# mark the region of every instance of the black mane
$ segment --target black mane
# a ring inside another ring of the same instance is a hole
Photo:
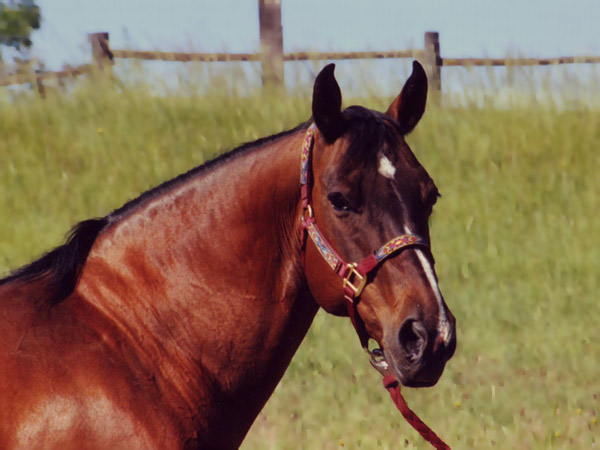
[[[115,210],[108,216],[112,223],[122,218],[122,217],[150,199],[155,198],[167,190],[180,185],[184,183],[190,179],[206,173],[243,155],[264,145],[294,133],[309,126],[310,122],[304,122],[294,128],[271,136],[260,138],[258,140],[246,143],[228,152],[223,153],[217,157],[180,175],[157,186],[143,193],[136,198],[129,201],[119,208]]]
[[[73,228],[64,244],[45,254],[37,260],[16,270],[6,277],[0,280],[0,286],[15,281],[30,282],[47,278],[44,295],[50,304],[55,304],[65,299],[74,289],[90,250],[97,237],[108,224],[108,218],[96,218],[81,222]]]
[[[81,222],[72,228],[64,244],[50,251],[31,263],[15,270],[4,278],[0,279],[0,286],[13,282],[30,282],[44,279],[47,283],[44,288],[43,296],[47,304],[52,305],[58,304],[69,296],[74,290],[93,244],[101,233],[110,225],[122,219],[129,213],[147,201],[158,196],[162,193],[187,181],[192,178],[208,172],[240,156],[271,142],[308,127],[309,122],[305,122],[290,130],[254,141],[243,145],[158,186],[145,192],[136,198],[128,202],[105,217],[86,220]]]

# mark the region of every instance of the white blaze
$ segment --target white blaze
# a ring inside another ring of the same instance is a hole
[[[378,169],[379,173],[385,177],[390,179],[394,179],[394,174],[395,176],[396,169],[388,158],[384,155],[382,155],[379,160],[379,164]]]
[[[450,326],[446,315],[441,292],[432,267],[430,262],[421,250],[417,248],[414,249],[416,253],[436,298],[440,311],[438,325],[438,331],[444,342],[448,341],[450,337]],[[405,226],[404,230],[406,234],[413,234],[409,228]]]

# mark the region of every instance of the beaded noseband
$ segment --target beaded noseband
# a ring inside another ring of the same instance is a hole
[[[417,235],[406,234],[395,237],[360,262],[348,263],[332,248],[317,225],[313,212],[311,197],[311,191],[312,179],[310,169],[310,160],[314,142],[315,124],[312,124],[307,130],[303,144],[301,158],[301,195],[303,211],[302,221],[304,241],[307,233],[318,250],[328,264],[342,280],[344,292],[344,297],[350,318],[356,330],[362,345],[368,352],[368,336],[364,324],[357,311],[357,305],[363,290],[369,281],[368,274],[372,271],[389,256],[407,247],[417,246],[428,247],[427,243]],[[378,370],[384,369],[375,364],[385,363],[380,350],[373,352],[369,351],[371,361]]]

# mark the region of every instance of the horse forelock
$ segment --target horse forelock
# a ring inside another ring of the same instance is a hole
[[[351,106],[346,109],[343,114],[346,124],[347,135],[349,139],[349,145],[341,161],[343,171],[349,171],[353,168],[371,166],[377,168],[378,154],[386,148],[394,147],[397,143],[398,137],[400,135],[398,127],[394,123],[382,113],[359,106]]]

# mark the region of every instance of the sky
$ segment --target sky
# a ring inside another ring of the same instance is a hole
[[[421,46],[424,31],[440,31],[443,56],[503,56],[510,51],[540,57],[592,53],[600,53],[600,0],[439,0],[403,2],[396,0],[282,0],[282,13],[285,51],[312,49],[345,51],[403,49],[415,44]],[[102,0],[38,0],[43,19],[42,28],[34,34],[34,51],[51,65],[69,63],[87,53],[86,33],[97,31],[110,31],[112,46],[116,48],[127,46],[148,49],[248,52],[259,48],[257,0]]]
[[[397,0],[282,0],[282,17],[285,51],[311,50],[321,51],[400,50],[423,47],[424,31],[439,31],[442,57],[503,57],[507,55],[538,57],[600,55],[600,0],[416,0],[404,2]],[[48,70],[58,70],[65,64],[76,65],[89,62],[90,54],[87,32],[109,31],[111,48],[132,48],[148,50],[215,52],[253,52],[259,49],[257,0],[36,0],[42,11],[42,28],[33,34],[33,55],[44,62]]]

